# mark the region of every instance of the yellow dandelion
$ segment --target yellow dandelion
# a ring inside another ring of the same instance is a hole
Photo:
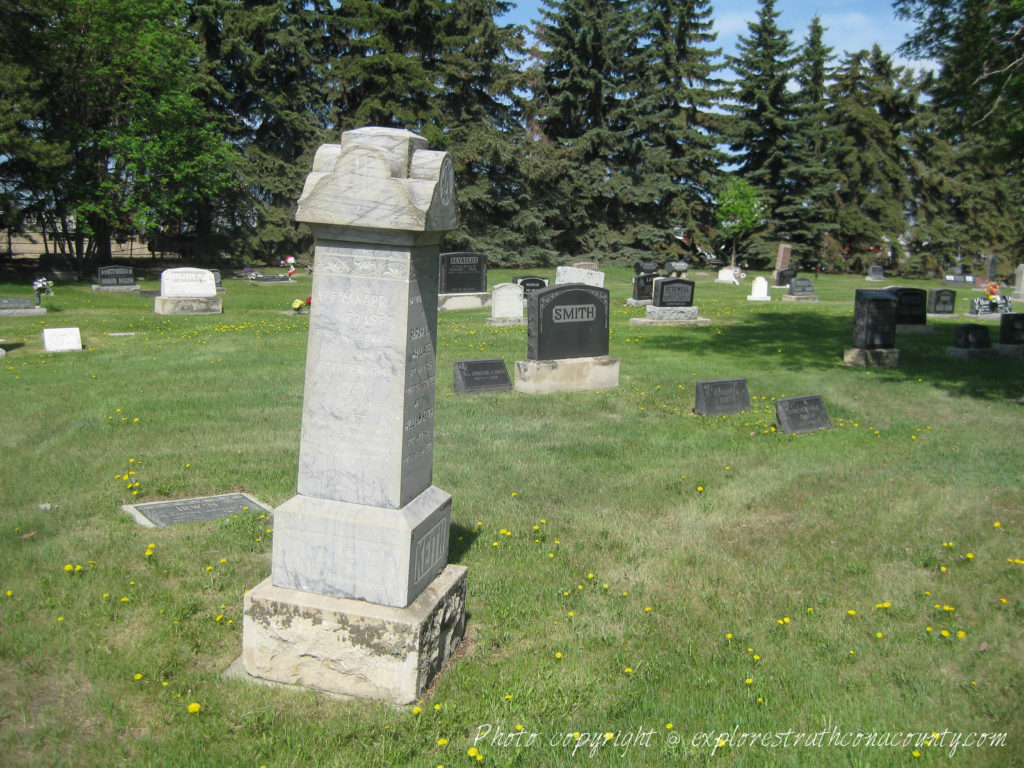
[[[563,658],[563,654],[560,652],[556,652],[555,654],[555,658],[558,660],[560,660]]]
[[[442,737],[437,740],[438,747],[439,746],[444,746],[448,743],[447,739]]]
[[[201,705],[197,702],[193,702],[188,705],[187,710],[189,714],[194,714],[198,713],[201,709]]]

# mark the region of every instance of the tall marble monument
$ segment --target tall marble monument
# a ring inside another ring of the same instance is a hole
[[[447,564],[452,497],[432,484],[439,245],[443,234],[458,225],[451,156],[429,150],[423,138],[400,129],[364,128],[343,133],[341,143],[320,146],[298,204],[296,219],[311,226],[316,244],[296,495],[275,510],[271,576],[246,594],[242,662],[251,676],[343,694],[403,703],[416,699],[457,646],[464,630],[466,568]]]

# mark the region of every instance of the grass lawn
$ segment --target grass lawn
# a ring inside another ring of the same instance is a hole
[[[0,318],[0,447],[0,764],[7,766],[267,766],[777,766],[1016,765],[1024,744],[1024,361],[960,361],[945,357],[959,319],[930,320],[935,333],[898,336],[899,368],[854,368],[841,363],[852,336],[854,289],[880,286],[858,277],[826,276],[815,281],[820,303],[747,302],[752,274],[739,287],[714,284],[715,273],[697,273],[695,303],[713,323],[707,328],[630,327],[644,309],[628,307],[631,270],[611,268],[611,354],[621,360],[620,386],[607,391],[530,396],[514,393],[453,395],[452,362],[478,358],[526,359],[526,329],[487,327],[488,310],[442,313],[439,318],[434,483],[454,496],[450,560],[468,567],[468,628],[459,652],[420,704],[408,707],[340,700],[224,678],[223,670],[241,653],[242,595],[269,574],[273,523],[253,511],[211,522],[146,529],[120,510],[121,503],[245,491],[272,507],[294,496],[308,317],[289,312],[292,301],[309,295],[309,283],[261,286],[227,280],[222,316],[156,316],[150,299],[58,284],[43,317]],[[745,377],[753,401],[750,412],[713,418],[692,415],[697,380]],[[774,430],[777,397],[822,394],[834,429],[791,437]],[[79,326],[86,351],[46,354],[42,328]],[[29,284],[0,283],[0,296],[31,296]],[[965,313],[974,290],[959,289],[957,309]],[[520,273],[492,269],[491,285]],[[904,286],[937,288],[938,281],[902,280]]]

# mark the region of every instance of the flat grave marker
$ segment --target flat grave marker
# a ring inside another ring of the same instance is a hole
[[[750,399],[746,379],[742,378],[698,381],[696,385],[696,394],[694,412],[699,415],[714,416],[728,415],[745,411],[750,409]]]
[[[82,351],[82,341],[79,327],[67,327],[65,328],[47,328],[42,330],[44,347],[47,352],[77,351]]]
[[[121,509],[131,515],[139,524],[148,527],[163,527],[178,524],[208,521],[226,517],[246,511],[257,511],[270,516],[273,511],[246,493],[231,493],[213,496],[129,505],[123,505]]]
[[[800,397],[780,398],[776,400],[778,430],[790,434],[798,434],[823,429],[831,429],[832,425],[821,394]]]
[[[453,365],[454,383],[455,394],[466,395],[511,391],[513,387],[504,359],[482,359],[476,360],[455,361]]]

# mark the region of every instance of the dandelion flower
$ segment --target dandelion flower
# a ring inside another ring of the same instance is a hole
[[[139,681],[143,678],[143,677],[142,673],[136,673],[134,676],[134,680]]]
[[[557,660],[561,660],[563,657],[563,656],[562,652],[557,652],[555,653],[555,657]]]
[[[418,714],[422,711],[421,707],[417,706],[412,708],[412,713],[414,714]]]
[[[197,702],[193,702],[188,705],[187,710],[189,714],[194,714],[198,713],[201,709],[201,705]]]
[[[442,737],[437,740],[438,747],[439,746],[444,746],[448,743],[447,739]]]

